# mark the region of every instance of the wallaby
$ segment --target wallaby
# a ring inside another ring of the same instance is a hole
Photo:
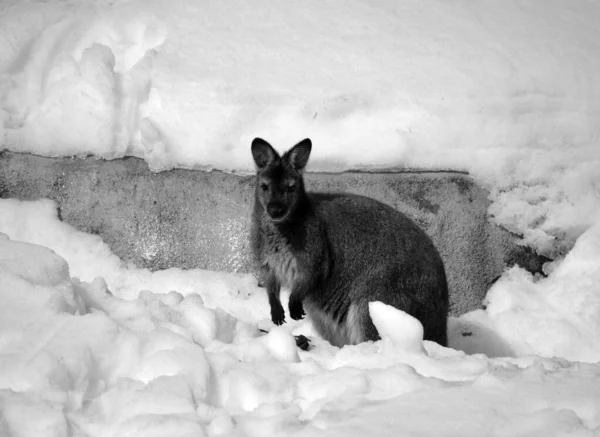
[[[278,325],[285,323],[285,313],[280,300],[280,287],[285,286],[290,289],[289,314],[294,321],[303,318],[305,308],[319,334],[333,345],[340,346],[379,339],[379,335],[369,315],[368,302],[379,301],[391,305],[417,318],[424,326],[424,338],[447,346],[448,289],[443,262],[431,239],[409,218],[392,207],[368,197],[350,194],[306,193],[303,172],[313,147],[310,139],[303,140],[281,156],[262,138],[254,138],[251,147],[253,158],[257,168],[254,207],[252,217],[251,248],[269,297],[272,321]]]

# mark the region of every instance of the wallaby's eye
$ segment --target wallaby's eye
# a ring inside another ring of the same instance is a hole
[[[261,183],[260,185],[260,189],[263,191],[267,191],[268,189],[268,185],[264,183]]]
[[[287,185],[287,191],[290,192],[294,192],[296,188],[296,184],[294,183]]]

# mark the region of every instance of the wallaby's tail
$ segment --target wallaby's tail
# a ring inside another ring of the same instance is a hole
[[[442,346],[447,347],[447,318],[441,318],[437,320],[436,319],[436,323],[431,323],[424,327],[424,340],[434,341]]]

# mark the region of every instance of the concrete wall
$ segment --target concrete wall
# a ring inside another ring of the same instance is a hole
[[[83,231],[100,235],[119,257],[138,266],[154,270],[174,267],[247,272],[252,270],[247,237],[253,194],[254,178],[216,172],[174,170],[158,173],[151,172],[144,161],[134,158],[111,161],[91,159],[55,159],[6,152],[0,153],[0,197],[26,199],[50,198],[57,202],[62,220]],[[464,174],[447,172],[395,173],[348,173],[337,174],[306,174],[307,189],[319,191],[344,191],[367,195],[387,203],[406,213],[418,222],[433,239],[445,262],[450,288],[451,313],[455,315],[478,308],[488,288],[507,265],[517,262],[530,270],[540,271],[542,261],[530,251],[515,244],[513,236],[488,222],[486,213],[488,205],[487,193]]]

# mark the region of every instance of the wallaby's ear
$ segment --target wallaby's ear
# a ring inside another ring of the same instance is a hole
[[[254,161],[258,169],[262,169],[270,163],[279,157],[278,153],[276,152],[270,144],[261,138],[256,137],[252,142],[251,148]]]
[[[284,154],[283,159],[287,161],[294,169],[298,171],[302,171],[308,162],[312,147],[312,143],[310,139],[307,138],[298,143],[294,147]]]

